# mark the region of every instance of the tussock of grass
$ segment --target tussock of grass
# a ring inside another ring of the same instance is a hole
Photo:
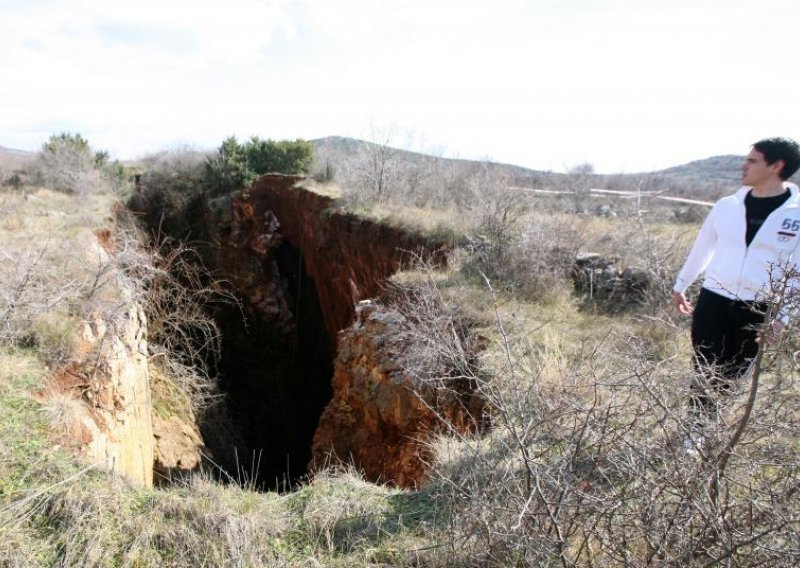
[[[330,556],[336,565],[346,566],[348,562],[356,562],[360,565],[375,562],[386,562],[399,565],[411,564],[417,557],[414,550],[426,548],[430,542],[431,532],[437,524],[438,511],[433,497],[428,492],[411,492],[368,483],[354,472],[330,471],[319,473],[310,484],[302,488],[289,498],[294,513],[295,523],[293,532],[288,537],[299,550],[306,550],[311,555],[322,553]]]
[[[4,565],[45,565],[100,567],[115,565],[152,566],[237,566],[302,566],[306,565],[349,566],[380,562],[407,561],[407,551],[427,542],[422,521],[431,517],[431,502],[426,497],[375,486],[350,475],[323,475],[291,495],[255,493],[233,486],[223,486],[198,476],[186,485],[160,490],[135,490],[101,472],[83,471],[66,482],[33,492],[16,506],[0,508],[0,562]],[[26,538],[32,539],[25,548],[22,544]]]

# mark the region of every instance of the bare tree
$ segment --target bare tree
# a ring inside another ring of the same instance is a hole
[[[397,127],[393,124],[385,127],[380,127],[373,124],[371,128],[370,142],[360,144],[355,158],[348,162],[345,177],[346,188],[350,193],[350,197],[360,201],[367,200],[377,202],[385,201],[395,189],[394,185],[397,177],[397,164],[395,158],[395,151],[391,144],[396,134]]]
[[[594,168],[592,164],[588,162],[583,162],[567,168],[565,179],[565,183],[567,188],[572,194],[574,202],[574,208],[576,212],[581,212],[586,206],[586,201],[594,175]]]

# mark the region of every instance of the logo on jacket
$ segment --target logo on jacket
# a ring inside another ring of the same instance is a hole
[[[783,230],[778,231],[778,240],[782,242],[786,242],[797,235],[797,232],[800,231],[800,220],[788,218],[785,218],[782,223],[781,227]]]

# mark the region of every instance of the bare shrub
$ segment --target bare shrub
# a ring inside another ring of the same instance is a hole
[[[80,296],[81,283],[73,280],[65,280],[51,263],[52,244],[49,239],[42,243],[31,243],[27,246],[0,251],[0,342],[9,345],[20,345],[33,344],[41,347],[44,355],[54,362],[69,355],[76,326],[67,309],[69,304]]]
[[[238,301],[224,281],[213,277],[205,267],[196,250],[185,243],[167,239],[145,246],[144,239],[130,224],[119,233],[116,259],[128,289],[133,291],[133,300],[142,307],[148,322],[148,348],[152,357],[190,399],[195,412],[202,413],[219,395],[215,382],[210,375],[209,368],[218,362],[221,349],[221,333],[210,312],[212,305],[222,303],[238,305]]]
[[[150,154],[139,160],[147,173],[155,173],[167,175],[182,176],[188,177],[201,174],[206,159],[208,154],[188,145],[181,145],[174,148]]]
[[[437,277],[434,267],[417,258],[417,267],[422,277],[408,282],[393,281],[389,289],[390,306],[397,318],[396,324],[402,331],[405,343],[416,346],[401,355],[397,363],[424,386],[435,390],[441,387],[458,394],[454,401],[460,401],[469,409],[469,401],[461,396],[470,394],[473,388],[472,380],[477,372],[477,356],[481,343],[481,339],[469,331],[478,324],[477,318],[468,316],[456,298],[443,292],[437,285]],[[477,416],[475,420],[480,421],[481,417]]]
[[[45,187],[71,194],[84,194],[96,192],[101,184],[102,175],[95,163],[95,157],[86,139],[78,135],[64,133],[51,137],[43,146],[34,165],[39,180]]]
[[[468,184],[470,194],[468,199],[474,226],[474,233],[467,237],[466,250],[470,252],[470,258],[463,267],[467,272],[488,274],[492,278],[497,277],[506,280],[504,273],[515,260],[509,257],[514,244],[519,239],[522,218],[526,211],[527,203],[520,199],[520,193],[510,188],[507,176],[501,175],[491,164],[484,162],[480,171],[470,178]]]
[[[583,249],[588,238],[583,227],[575,222],[570,216],[561,214],[543,215],[532,213],[524,215],[515,212],[525,207],[513,201],[514,193],[509,191],[509,211],[508,215],[496,214],[489,216],[489,225],[495,229],[470,236],[464,248],[466,254],[459,264],[463,272],[482,284],[484,275],[490,279],[494,285],[515,296],[529,301],[551,303],[559,301],[571,294],[572,286],[570,275],[579,251]],[[503,211],[502,206],[495,211]]]
[[[778,345],[763,349],[742,395],[720,400],[718,419],[706,425],[698,451],[686,451],[682,444],[696,424],[688,414],[688,361],[678,355],[678,343],[666,359],[642,355],[639,337],[611,329],[605,338],[573,354],[538,348],[529,324],[496,308],[495,347],[484,352],[477,364],[465,354],[455,363],[458,376],[473,384],[492,410],[492,427],[480,435],[448,435],[435,445],[434,482],[451,507],[450,529],[430,563],[451,565],[674,566],[756,565],[791,566],[800,561],[797,494],[800,483],[800,452],[792,434],[799,398],[793,353]],[[431,321],[423,313],[449,313],[436,305],[442,296],[429,288],[428,303],[414,302],[430,354],[421,354],[410,371],[427,361],[449,360],[460,351],[453,348],[453,333],[426,333]]]
[[[662,312],[669,304],[675,276],[679,270],[691,244],[691,231],[681,227],[656,222],[645,209],[647,200],[637,206],[636,212],[615,232],[610,232],[606,237],[606,247],[619,253],[622,269],[641,273],[642,285],[636,289],[629,307],[635,307],[639,313],[648,316],[654,316]]]
[[[584,211],[587,205],[587,199],[592,183],[595,179],[594,168],[592,164],[588,162],[584,162],[567,168],[567,173],[563,176],[562,181],[567,190],[572,194],[574,212],[580,212]]]
[[[586,238],[581,230],[572,220],[565,216],[530,216],[519,238],[513,241],[510,248],[510,260],[502,274],[504,282],[512,283],[512,292],[530,301],[549,302],[571,291],[571,284],[569,277],[579,251],[583,248]]]

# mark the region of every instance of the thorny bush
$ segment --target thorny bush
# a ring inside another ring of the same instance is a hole
[[[695,425],[688,412],[689,360],[678,352],[656,360],[641,354],[641,338],[614,330],[574,356],[536,345],[536,329],[495,305],[497,347],[486,350],[478,363],[464,359],[471,351],[459,328],[457,316],[445,305],[434,274],[429,273],[410,306],[416,313],[409,319],[427,339],[426,351],[408,370],[426,376],[419,362],[450,360],[461,380],[470,382],[491,407],[491,427],[478,434],[460,435],[454,430],[435,443],[434,483],[443,499],[451,504],[448,535],[431,552],[431,562],[450,565],[585,566],[796,566],[800,561],[800,448],[795,441],[800,405],[797,381],[796,323],[778,343],[763,346],[750,376],[740,384],[740,393],[721,399],[718,416],[703,428],[703,443],[697,452],[685,451],[682,444]],[[775,304],[798,303],[778,285],[774,299]],[[434,373],[427,378],[439,388],[448,388],[448,381]]]
[[[209,373],[209,365],[218,362],[221,352],[221,333],[209,310],[215,304],[238,304],[238,300],[224,281],[210,273],[194,248],[183,242],[165,239],[146,245],[143,237],[135,231],[130,221],[126,231],[120,231],[117,260],[130,289],[134,291],[134,299],[142,307],[148,322],[148,347],[151,356],[169,375],[189,398],[195,412],[203,412],[219,395],[218,388]]]

